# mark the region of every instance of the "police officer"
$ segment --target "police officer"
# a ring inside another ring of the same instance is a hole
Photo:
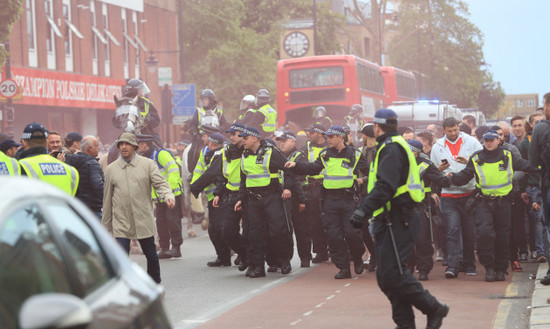
[[[504,281],[509,259],[509,241],[511,221],[511,206],[510,193],[513,187],[513,174],[515,170],[527,172],[537,172],[538,169],[525,160],[517,157],[511,152],[499,146],[499,134],[494,130],[488,130],[483,136],[483,149],[473,154],[464,169],[457,173],[449,173],[453,184],[459,186],[464,185],[475,176],[477,193],[476,198],[476,233],[477,249],[479,260],[486,270],[485,281],[489,282],[496,281]]]
[[[160,124],[160,118],[158,112],[152,102],[147,98],[151,92],[145,82],[137,78],[134,78],[127,81],[126,85],[122,87],[122,93],[123,97],[132,99],[138,96],[137,105],[139,107],[139,111],[144,123],[144,127],[140,129],[142,134],[154,135],[158,138],[158,133],[156,133],[155,128]]]
[[[432,201],[436,199],[442,187],[449,187],[451,183],[450,179],[442,174],[433,163],[424,156],[422,152],[423,145],[421,141],[416,139],[410,139],[407,142],[416,159],[417,164],[419,169],[420,177],[425,194],[423,202],[417,204],[417,210],[420,216],[419,231],[416,241],[413,261],[409,263],[410,267],[416,265],[419,272],[419,280],[424,281],[428,280],[428,274],[433,268],[433,256],[434,250],[432,245],[434,241],[434,230],[432,220],[432,212],[435,212],[435,206]]]
[[[34,122],[27,125],[23,131],[22,140],[24,151],[21,155],[19,163],[23,169],[22,174],[32,178],[41,180],[56,186],[72,196],[76,194],[79,182],[79,175],[76,169],[49,155],[46,149],[46,140],[48,133],[45,127],[41,123]]]
[[[328,253],[328,238],[323,226],[322,217],[321,192],[323,181],[323,174],[306,176],[307,184],[305,187],[306,199],[306,208],[304,212],[304,216],[308,224],[312,240],[313,250],[316,254],[312,261],[314,264],[326,262],[329,258]],[[323,126],[319,124],[315,124],[306,130],[308,138],[304,152],[306,155],[308,162],[313,163],[318,159],[319,155],[327,146],[326,138],[324,134],[325,130]]]
[[[175,207],[169,208],[165,202],[152,187],[152,199],[155,204],[155,210],[156,224],[159,237],[159,243],[161,250],[158,255],[160,259],[164,259],[181,257],[181,252],[180,248],[183,241],[181,222],[183,197],[183,186],[181,177],[179,167],[173,155],[167,150],[158,148],[153,145],[153,136],[149,135],[138,135],[139,154],[152,160],[156,163],[163,178],[169,183],[175,198]]]
[[[222,234],[222,225],[220,209],[213,206],[214,195],[214,191],[216,187],[216,180],[219,166],[213,166],[213,163],[218,162],[222,155],[222,148],[224,144],[224,139],[222,135],[218,133],[211,133],[207,138],[208,145],[204,147],[192,177],[190,188],[191,193],[196,197],[204,190],[208,201],[208,215],[209,219],[208,230],[209,236],[216,251],[217,257],[214,261],[207,262],[207,267],[231,266],[231,253],[230,249],[223,239]]]
[[[419,217],[414,205],[423,200],[424,196],[415,158],[405,140],[397,134],[397,114],[391,109],[379,109],[374,116],[374,131],[377,138],[377,154],[369,172],[368,185],[368,196],[364,198],[350,220],[353,226],[361,227],[368,218],[374,217],[372,224],[377,253],[377,282],[392,304],[393,319],[399,328],[415,328],[413,305],[427,316],[427,329],[440,328],[443,318],[447,315],[449,308],[439,302],[423,288],[420,283],[404,265],[412,252],[419,222]]]
[[[355,143],[355,144],[359,142],[359,138],[357,138],[357,132],[363,127],[364,123],[362,116],[363,111],[363,107],[359,104],[354,104],[351,108],[349,114],[344,117],[344,124],[349,127],[353,137],[350,142]]]
[[[310,267],[310,262],[312,258],[311,251],[311,237],[307,221],[303,213],[306,207],[306,201],[303,188],[307,181],[304,176],[296,177],[294,188],[291,190],[292,194],[292,199],[283,201],[288,205],[285,210],[288,212],[292,222],[292,226],[296,239],[297,248],[301,263],[301,267]],[[287,157],[288,161],[298,162],[307,161],[307,159],[303,153],[296,148],[296,135],[291,131],[284,131],[281,136],[275,138],[279,143],[279,148],[283,154]],[[284,171],[283,178],[284,180]]]
[[[255,109],[256,103],[256,97],[253,95],[245,95],[241,101],[240,105],[240,109],[241,113],[236,121],[237,122],[246,126],[246,125],[250,125],[252,118],[256,112],[257,110]]]
[[[268,145],[261,138],[260,132],[252,127],[247,127],[239,136],[244,137],[243,142],[245,150],[241,159],[241,180],[239,197],[234,209],[239,212],[246,200],[246,209],[249,228],[248,240],[250,245],[249,264],[253,268],[250,272],[249,278],[265,277],[264,259],[266,252],[266,241],[269,239],[277,253],[276,257],[281,267],[281,274],[287,274],[291,272],[290,256],[292,246],[289,225],[285,215],[282,200],[291,198],[291,189],[294,184],[294,174],[285,171],[284,185],[281,187],[279,180],[279,171],[284,169],[286,158],[277,148]]]
[[[361,237],[360,230],[351,226],[349,219],[356,207],[355,194],[357,175],[359,171],[368,172],[368,166],[364,157],[359,150],[345,145],[347,138],[343,127],[334,124],[324,133],[328,138],[328,148],[324,149],[313,163],[305,162],[290,162],[286,164],[289,169],[295,167],[296,174],[303,174],[316,175],[322,172],[323,176],[324,200],[322,219],[327,234],[332,261],[340,271],[335,275],[335,279],[342,279],[351,278],[350,263],[350,258],[348,254],[348,246],[354,262],[354,269],[357,274],[362,274],[364,267],[362,257],[365,251]]]
[[[260,89],[256,95],[257,103],[257,113],[263,120],[260,126],[261,132],[262,137],[266,138],[270,136],[275,132],[277,123],[277,111],[269,104],[270,100],[270,95],[268,89]]]
[[[19,176],[21,173],[21,169],[19,164],[17,160],[4,154],[1,150],[0,152],[0,175],[2,175]]]
[[[320,125],[323,126],[324,130],[328,129],[332,124],[333,123],[331,119],[327,114],[327,109],[323,106],[318,106],[315,110],[315,123]]]

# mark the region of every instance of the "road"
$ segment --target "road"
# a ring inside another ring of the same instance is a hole
[[[326,263],[303,269],[299,267],[299,260],[295,256],[292,261],[293,271],[288,275],[268,273],[266,278],[249,279],[234,266],[222,268],[207,268],[206,262],[215,258],[214,250],[206,233],[196,226],[195,230],[199,237],[184,240],[181,259],[161,260],[161,273],[166,290],[165,307],[174,327],[179,329],[196,328],[314,328],[346,327],[393,328],[390,305],[387,299],[378,288],[374,273],[365,273],[348,280],[336,280],[332,277],[337,271],[332,264]],[[516,273],[510,272],[506,281],[489,283],[483,282],[484,272],[478,264],[478,275],[472,278],[461,275],[457,279],[449,280],[444,278],[444,267],[436,263],[428,281],[422,284],[437,298],[451,307],[449,315],[444,322],[443,328],[516,328],[520,329],[529,328],[530,305],[534,282],[528,276],[537,271],[538,263],[523,263],[524,272]],[[418,328],[424,328],[426,323],[425,316],[415,310]],[[143,255],[131,255],[132,259],[145,268],[146,261]]]

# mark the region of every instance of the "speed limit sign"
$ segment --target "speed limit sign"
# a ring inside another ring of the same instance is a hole
[[[15,81],[10,79],[8,79],[3,81],[0,84],[0,95],[6,98],[11,98],[17,94],[18,89],[17,85]]]

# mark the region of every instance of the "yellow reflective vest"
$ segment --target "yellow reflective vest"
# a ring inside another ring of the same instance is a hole
[[[70,166],[47,154],[38,155],[22,159],[19,162],[21,166],[26,173],[28,177],[41,180],[51,184],[61,189],[67,193],[73,196],[76,194],[79,182],[79,176],[78,172],[74,167]]]
[[[358,149],[354,149],[354,156],[352,159],[348,158],[343,158],[329,157],[325,156],[327,149],[319,154],[324,168],[321,172],[323,176],[323,187],[326,189],[342,189],[351,188],[358,176],[354,172],[362,153]]]
[[[425,171],[429,166],[429,164],[425,162],[420,162],[422,163],[418,164],[420,178],[422,176]],[[424,191],[424,193],[431,193],[431,188],[430,186],[426,187],[425,184],[424,179],[421,179],[422,185],[422,187]]]
[[[513,175],[512,155],[510,151],[506,150],[502,150],[507,160],[503,159],[494,163],[487,163],[479,164],[479,154],[474,155],[472,159],[477,177],[476,184],[477,188],[486,196],[494,196],[499,197],[508,195],[512,191]]]
[[[269,104],[265,104],[256,111],[258,111],[264,115],[265,117],[264,121],[261,126],[264,132],[274,132],[276,129],[277,114],[276,110],[272,108]]]
[[[4,175],[15,176],[19,176],[21,173],[21,169],[19,164],[17,160],[10,157],[6,155],[2,152],[0,150],[0,176]]]
[[[273,178],[278,178],[278,172],[272,173],[270,172],[269,167],[273,150],[271,147],[265,147],[263,152],[260,156],[257,154],[243,154],[241,158],[241,170],[246,175],[245,188],[258,187],[263,187],[268,186]]]
[[[311,141],[307,141],[306,144],[307,156],[308,162],[312,163],[315,162],[321,152],[326,147],[322,147],[312,146]],[[324,178],[322,173],[320,173],[320,174],[312,176],[307,176],[307,178],[320,179]]]
[[[183,193],[183,186],[179,167],[175,159],[169,151],[162,149],[160,150],[155,148],[150,157],[157,165],[161,174],[166,181],[170,184],[173,193],[175,197]],[[165,201],[158,194],[152,186],[152,198],[155,203],[161,203]]]
[[[224,177],[227,181],[226,186],[227,189],[234,192],[239,190],[241,181],[240,172],[241,158],[236,159],[228,160],[227,155],[229,145],[224,147],[222,153],[222,173]]]

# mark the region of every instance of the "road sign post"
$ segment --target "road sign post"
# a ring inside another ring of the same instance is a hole
[[[8,79],[6,79],[0,83],[0,95],[8,99],[13,97],[17,94],[18,90],[18,88],[17,84],[14,80]]]

